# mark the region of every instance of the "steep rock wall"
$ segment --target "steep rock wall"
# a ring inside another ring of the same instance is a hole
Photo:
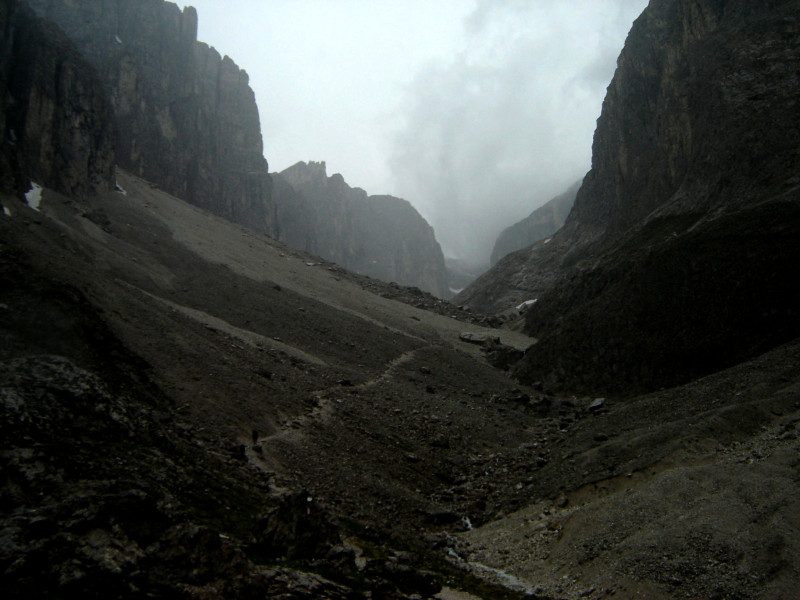
[[[37,18],[25,5],[14,0],[1,0],[0,5],[0,127],[2,138],[0,149],[0,185],[4,191],[19,194],[28,190],[31,180],[76,198],[112,187],[115,161],[113,119],[100,79],[62,32],[50,23]]]
[[[448,293],[446,269],[442,252],[431,227],[407,201],[387,195],[368,196],[364,190],[350,187],[338,173],[327,177],[325,162],[301,162],[274,176],[275,196],[281,228],[280,239],[292,247],[304,250],[337,263],[350,270],[383,280],[417,287],[440,297],[446,297]]]
[[[271,182],[264,157],[258,111],[248,77],[231,59],[197,40],[198,13],[191,7],[180,10],[177,5],[161,0],[93,0],[89,2],[73,2],[66,0],[29,0],[37,14],[59,25],[100,74],[111,100],[116,122],[117,159],[120,166],[159,185],[172,194],[223,217],[251,228],[273,234],[278,231],[271,199]]]
[[[676,384],[742,360],[800,335],[800,299],[795,282],[800,279],[800,145],[800,1],[739,0],[654,0],[634,24],[610,86],[594,138],[592,166],[564,228],[547,245],[537,244],[517,257],[540,301],[527,315],[527,331],[540,339],[517,371],[524,380],[548,380],[552,386],[572,390],[626,392]]]

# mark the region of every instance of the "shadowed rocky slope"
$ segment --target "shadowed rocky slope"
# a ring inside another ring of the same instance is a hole
[[[93,0],[89,2],[70,2],[66,0],[30,0],[30,4],[38,14],[60,26],[102,78],[115,118],[117,161],[119,165],[157,184],[171,193],[213,213],[256,230],[273,234],[277,232],[267,164],[262,153],[262,141],[258,111],[248,77],[231,59],[197,40],[197,12],[190,6],[181,11],[176,4],[162,0]]]
[[[411,522],[436,530],[461,519],[444,493],[467,464],[467,446],[504,447],[505,432],[521,427],[490,403],[462,413],[456,408],[472,394],[508,393],[512,382],[483,361],[479,347],[459,340],[460,332],[495,333],[387,299],[363,288],[377,285],[186,205],[130,175],[117,172],[126,194],[110,192],[82,203],[46,190],[38,212],[16,197],[2,197],[11,215],[1,215],[0,296],[0,394],[3,403],[0,566],[3,586],[15,599],[51,593],[208,598],[270,597],[265,590],[295,598],[356,598],[373,589],[397,598],[439,590],[420,554],[399,553],[421,542],[407,536]],[[472,508],[476,524],[513,498],[499,495]],[[500,333],[505,343],[525,347],[526,337]],[[355,565],[354,547],[366,552],[366,565]],[[386,283],[385,295],[398,293]],[[318,576],[332,573],[336,583]]]
[[[734,363],[800,335],[797,288],[800,184],[800,149],[796,142],[800,133],[798,2],[689,2],[663,0],[651,3],[632,28],[607,95],[594,139],[592,169],[585,179],[566,225],[552,240],[508,256],[481,283],[483,290],[502,289],[510,277],[519,292],[540,300],[527,315],[527,330],[540,340],[518,372],[527,381],[545,379],[562,388],[622,391],[671,385]]]
[[[430,595],[442,584],[465,588],[483,598],[603,598],[610,589],[617,598],[785,597],[798,581],[797,464],[800,393],[796,342],[753,362],[688,386],[622,402],[588,396],[563,397],[518,385],[486,363],[478,346],[460,340],[461,332],[500,337],[505,344],[524,346],[531,341],[502,330],[486,330],[390,300],[362,288],[376,285],[179,202],[129,174],[116,174],[128,194],[108,193],[79,204],[46,189],[39,213],[15,197],[2,198],[12,216],[0,215],[0,383],[3,480],[0,484],[0,582],[13,599],[52,594],[176,598],[352,598]]]
[[[272,177],[275,181],[275,196],[281,228],[279,239],[291,246],[333,261],[349,270],[383,280],[420,288],[441,298],[448,297],[447,277],[443,254],[430,226],[407,201],[387,195],[368,196],[364,190],[349,187],[339,173],[328,177],[324,162],[301,162]]]

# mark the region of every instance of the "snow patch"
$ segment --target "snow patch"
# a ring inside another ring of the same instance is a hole
[[[25,193],[25,197],[28,204],[35,210],[39,211],[39,207],[41,202],[42,194],[42,187],[36,183],[30,181],[32,189]]]
[[[533,305],[539,300],[537,299],[529,299],[531,300],[527,300],[516,306],[516,309],[518,313],[522,313]]]
[[[491,567],[478,562],[473,562],[469,561],[468,566],[478,573],[494,575],[504,587],[508,588],[515,591],[519,591],[528,594],[535,594],[537,589],[532,583],[502,570]]]
[[[117,35],[115,35],[115,40],[118,44],[122,44],[123,43],[119,36]]]
[[[119,183],[115,181],[115,187],[117,192],[125,196],[127,196],[127,192],[121,187]]]
[[[551,242],[552,240],[552,238],[546,238],[548,239],[544,240],[543,244],[547,244]]]

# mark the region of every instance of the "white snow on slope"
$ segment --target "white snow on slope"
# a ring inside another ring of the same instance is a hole
[[[32,189],[25,193],[25,197],[28,204],[34,209],[38,211],[40,205],[42,194],[42,187],[34,182],[31,182]]]

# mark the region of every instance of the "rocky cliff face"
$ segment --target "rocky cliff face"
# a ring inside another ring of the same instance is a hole
[[[527,317],[527,331],[540,339],[518,372],[526,380],[546,379],[556,386],[574,389],[603,387],[613,392],[668,386],[737,362],[800,335],[797,282],[800,277],[800,145],[800,2],[740,0],[654,0],[633,26],[606,97],[594,140],[592,165],[565,226],[548,245],[538,244],[512,257],[530,293],[541,299]]]
[[[93,70],[58,28],[35,17],[28,7],[13,0],[1,0],[0,5],[0,127],[3,142],[0,146],[0,185],[4,191],[20,194],[29,189],[31,180],[77,198],[112,186],[115,159],[113,129],[110,106],[105,97],[101,82]]]
[[[194,8],[188,7],[181,11],[175,4],[161,0],[96,0],[78,3],[65,0],[31,0],[30,4],[38,14],[60,26],[99,73],[112,104],[116,126],[117,161],[123,168],[155,183],[177,196],[218,215],[251,228],[273,234],[277,231],[271,196],[271,182],[263,155],[258,111],[247,75],[228,57],[223,58],[212,48],[196,40],[198,16]]]
[[[363,189],[349,187],[340,174],[327,177],[325,162],[301,162],[272,177],[275,181],[275,196],[281,228],[280,239],[291,246],[317,255],[358,273],[404,285],[415,286],[440,297],[448,296],[447,278],[443,255],[432,228],[407,201],[387,195],[368,196]]]
[[[490,258],[491,265],[495,265],[501,258],[515,251],[522,249],[550,236],[558,230],[564,223],[573,205],[581,183],[579,180],[562,194],[554,198],[535,210],[526,218],[502,231],[495,243]]]

